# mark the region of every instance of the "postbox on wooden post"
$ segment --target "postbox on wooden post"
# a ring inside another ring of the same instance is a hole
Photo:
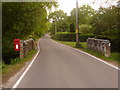
[[[33,49],[34,42],[33,39],[26,40],[14,39],[14,50],[16,51],[20,51],[20,59],[24,58],[28,53],[29,51]]]
[[[14,39],[14,50],[16,51],[20,51],[20,39]]]

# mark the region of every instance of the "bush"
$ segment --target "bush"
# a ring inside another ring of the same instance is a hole
[[[75,41],[75,33],[65,32],[58,32],[56,36],[55,35],[54,39],[62,41]]]
[[[35,42],[35,40],[34,36],[30,35],[29,37],[28,35],[28,39],[32,38],[34,40]]]
[[[74,24],[70,24],[70,32],[75,32],[75,25]]]
[[[94,38],[94,35],[79,35],[79,41],[82,42],[86,42],[88,38]]]
[[[18,57],[14,59],[10,59],[10,64],[15,64],[20,61],[20,58]]]
[[[56,36],[55,35],[54,39],[62,41],[76,41],[76,33],[72,32],[74,33],[68,32],[58,32]],[[91,35],[79,35],[79,41],[82,42],[87,42],[85,41],[89,38],[93,38],[95,36]]]
[[[120,52],[120,48],[119,50],[120,45],[119,47],[120,40],[116,38],[109,38],[105,36],[99,36],[101,35],[95,37],[99,39],[104,39],[109,40],[111,44],[111,48],[112,52]]]
[[[116,52],[120,52],[119,46],[120,40],[119,40],[116,38],[117,39],[113,38],[109,38],[105,36],[100,35],[98,36],[86,34],[87,35],[83,34],[80,34],[79,37],[79,41],[82,42],[87,42],[85,41],[89,38],[91,38],[104,39],[109,40],[111,44],[111,49],[113,53],[113,51]],[[58,32],[56,36],[53,38],[60,41],[74,41],[75,43],[76,39],[76,33],[75,32],[71,33],[73,32]]]
[[[15,57],[19,57],[19,51],[14,51],[13,47],[12,49],[7,49],[9,50],[8,52],[5,48],[2,55],[3,60],[5,64],[11,64],[11,60],[17,58]]]
[[[92,27],[91,26],[86,24],[82,24],[81,26],[80,24],[80,30],[81,34],[91,34],[92,32],[92,28],[91,30]]]

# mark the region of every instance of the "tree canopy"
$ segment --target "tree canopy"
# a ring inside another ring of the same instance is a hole
[[[52,26],[50,30],[53,35],[55,32],[55,22],[57,27],[57,32],[64,32],[68,30],[69,28],[69,24],[67,15],[66,12],[65,14],[63,10],[60,10],[50,13],[49,18],[49,20],[53,21],[52,22]]]
[[[119,15],[120,17],[119,8],[119,4],[117,5],[111,5],[113,4],[109,5],[109,7],[101,7],[97,10],[94,10],[91,6],[87,5],[83,5],[78,8],[79,27],[80,33],[80,34],[85,35],[91,35],[95,37],[96,38],[108,39],[113,44],[111,45],[116,47],[114,49],[118,50],[117,49],[118,44],[120,41],[118,37],[119,32],[120,34],[119,28],[120,30],[120,24]],[[57,26],[58,30],[56,31],[61,32],[74,32],[75,34],[76,22],[76,8],[73,8],[73,9],[70,14],[70,16],[65,16],[65,17],[62,21],[57,19]],[[52,32],[54,32],[55,31],[54,27],[54,23],[53,21]],[[61,14],[56,13],[58,11],[56,11],[52,13],[56,14],[54,13],[58,14],[59,16],[63,15]],[[117,2],[115,3],[119,3],[120,1],[120,0]],[[63,11],[62,13],[64,13]],[[65,28],[66,27],[68,28]]]
[[[49,20],[47,18],[47,10],[51,9],[54,6],[56,6],[56,3],[54,2],[3,2],[2,5],[2,31],[3,29],[2,33],[3,37],[2,39],[3,59],[5,59],[11,57],[17,56],[13,54],[17,54],[13,51],[13,40],[16,38],[22,39],[23,40],[29,38],[29,36],[36,37],[34,36],[39,36],[39,37],[43,35],[48,29],[49,25]]]

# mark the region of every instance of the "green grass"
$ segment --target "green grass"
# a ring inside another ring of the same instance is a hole
[[[31,50],[25,58],[20,60],[20,59],[17,58],[13,60],[15,62],[10,64],[11,65],[2,64],[2,75],[3,83],[5,83],[8,79],[14,75],[19,71],[21,70],[21,68],[25,66],[27,61],[31,60],[33,56],[34,56],[37,51],[35,50]]]
[[[0,67],[2,67],[2,75],[3,83],[4,83],[11,77],[21,70],[23,66],[24,67],[26,64],[26,62],[32,60],[32,57],[36,54],[37,50],[33,50],[32,50],[27,54],[29,55],[24,56],[26,57],[20,60],[19,57],[15,58],[16,59],[11,59],[11,64],[9,65],[7,65],[2,62],[2,64],[0,64]],[[34,49],[36,48],[37,41],[39,40],[39,37],[35,37],[34,45]]]
[[[104,60],[106,60],[110,62],[112,62],[117,65],[119,63],[120,65],[120,60],[118,60],[119,58],[117,57],[120,57],[120,53],[116,52],[111,52],[111,53],[110,57],[106,57],[98,52],[92,51],[94,50],[87,49],[87,43],[85,42],[80,42],[80,46],[76,47],[76,42],[71,42],[57,41],[63,44],[68,45],[74,48],[77,48],[88,53],[93,55]]]

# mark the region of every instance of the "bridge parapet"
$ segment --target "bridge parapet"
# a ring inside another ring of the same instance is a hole
[[[109,57],[111,52],[111,42],[110,44],[109,40],[100,39],[88,38],[87,41],[87,48],[90,49],[94,50],[95,51],[99,52],[104,55],[104,56]]]
[[[33,39],[30,39],[26,40],[21,40],[20,45],[20,57],[21,59],[25,57],[28,53],[30,51],[33,49],[34,49],[34,40]]]

